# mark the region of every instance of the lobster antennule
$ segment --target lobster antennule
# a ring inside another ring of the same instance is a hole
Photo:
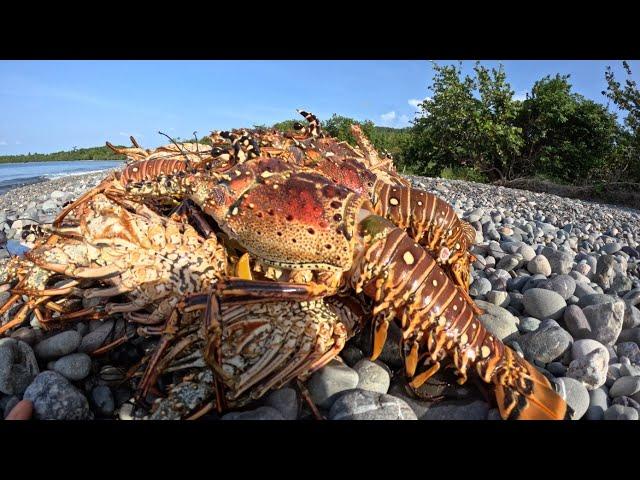
[[[563,420],[567,412],[567,404],[553,388],[547,378],[509,349],[505,349],[504,353],[510,363],[516,364],[522,381],[516,383],[516,387],[497,383],[495,392],[499,410],[502,418],[520,420]]]

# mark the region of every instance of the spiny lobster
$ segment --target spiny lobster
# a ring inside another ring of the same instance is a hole
[[[161,217],[142,205],[124,201],[117,203],[100,194],[77,206],[75,212],[76,224],[55,228],[52,234],[22,258],[13,257],[0,277],[0,283],[17,283],[12,289],[12,296],[0,309],[0,314],[5,312],[24,294],[28,299],[11,321],[0,327],[0,334],[22,323],[32,310],[45,329],[79,318],[103,318],[113,313],[125,313],[125,318],[142,325],[155,325],[165,321],[183,295],[202,291],[212,285],[226,274],[228,257],[214,235],[204,239],[187,223],[178,221],[181,212],[176,212],[174,219]],[[121,295],[127,295],[130,301],[97,305],[73,311],[62,308],[53,300],[59,297],[66,301],[74,296],[90,303],[102,302]],[[105,287],[89,288],[86,284],[92,280],[101,280]],[[51,288],[50,282],[57,277],[63,284]]]
[[[271,301],[308,302],[341,292],[363,293],[374,302],[374,359],[379,355],[385,342],[390,321],[396,321],[402,330],[405,371],[416,389],[436,372],[445,358],[450,358],[460,375],[460,384],[466,380],[468,369],[473,366],[483,380],[494,385],[502,418],[541,419],[562,419],[567,406],[545,377],[486,330],[474,313],[473,307],[425,249],[387,219],[375,214],[368,197],[335,183],[318,173],[296,171],[289,163],[272,158],[254,160],[240,165],[224,178],[201,172],[173,176],[171,186],[194,202],[232,238],[236,240],[258,261],[282,271],[281,280],[288,280],[293,272],[309,271],[311,280],[305,284],[253,281],[224,281],[204,301],[206,311],[204,323],[205,359],[212,369],[220,374],[227,388],[235,388],[230,378],[245,374],[243,388],[263,392],[265,388],[314,371],[336,356],[344,344],[345,330],[330,322],[321,322],[333,340],[316,342],[314,351],[298,351],[295,346],[281,353],[274,348],[254,349],[257,344],[251,333],[256,328],[266,328],[279,320],[278,313],[265,312],[259,324],[241,321],[241,337],[232,340],[233,318],[225,317],[225,298],[232,297],[236,306]],[[237,362],[231,369],[228,362],[236,355],[253,357],[253,362]],[[292,324],[308,324],[299,311],[293,314]],[[330,338],[316,331],[316,338]]]
[[[180,196],[174,187],[174,176],[181,176],[190,171],[206,171],[223,175],[231,175],[235,167],[256,158],[260,154],[286,161],[299,171],[318,171],[336,183],[368,196],[376,213],[391,220],[399,227],[403,228],[432,254],[459,287],[463,295],[470,301],[468,294],[470,264],[474,258],[468,250],[475,240],[475,229],[460,219],[450,205],[435,195],[411,187],[397,174],[389,156],[381,157],[357,125],[351,127],[360,150],[327,136],[322,131],[317,116],[301,110],[309,124],[307,128],[300,126],[300,135],[288,135],[274,131],[265,133],[260,131],[214,132],[211,137],[214,141],[231,140],[236,156],[231,156],[230,151],[224,155],[194,162],[192,158],[154,157],[155,151],[145,161],[133,163],[125,168],[122,173],[106,180],[98,187],[79,199],[76,204],[100,191],[126,191],[140,195],[152,194],[157,199],[173,198],[179,202]],[[476,312],[482,312],[472,303]],[[57,221],[65,216],[64,210]]]

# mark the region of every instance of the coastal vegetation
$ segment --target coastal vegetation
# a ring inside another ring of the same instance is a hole
[[[102,147],[80,148],[74,148],[69,151],[63,151],[46,154],[38,153],[31,153],[20,155],[10,155],[0,156],[0,163],[15,163],[34,162],[57,161],[99,160],[124,160],[127,158],[123,155],[118,155],[107,147]]]

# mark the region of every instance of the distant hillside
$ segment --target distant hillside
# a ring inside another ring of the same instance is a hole
[[[0,156],[0,163],[38,162],[51,161],[95,160],[125,160],[125,156],[116,154],[107,147],[102,145],[102,147],[82,148],[69,151],[63,151],[47,154],[33,153],[29,153],[25,155],[12,155]]]

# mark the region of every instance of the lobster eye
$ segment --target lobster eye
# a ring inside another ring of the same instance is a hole
[[[212,150],[212,154],[215,156],[218,156],[222,154],[223,152],[223,150],[222,149],[218,147],[214,147]]]
[[[304,128],[302,124],[298,122],[296,122],[293,124],[293,128],[296,130],[302,130]]]

